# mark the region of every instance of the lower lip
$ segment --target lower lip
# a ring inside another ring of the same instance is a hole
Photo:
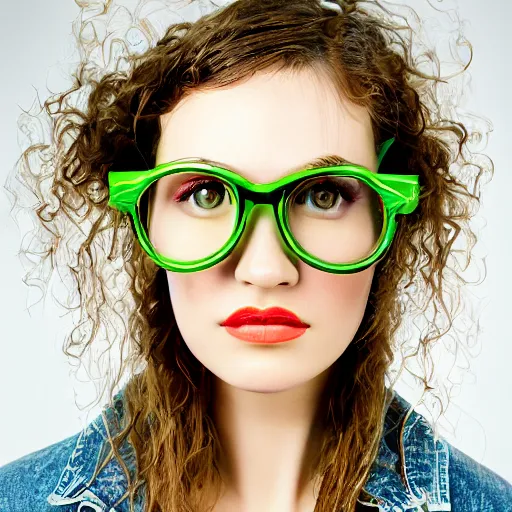
[[[283,325],[245,325],[238,327],[225,327],[228,333],[237,338],[247,342],[269,344],[286,342],[299,337],[306,331],[308,327],[295,327]]]

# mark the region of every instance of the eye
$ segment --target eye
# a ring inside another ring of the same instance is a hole
[[[209,210],[214,208],[223,203],[226,195],[226,188],[222,182],[212,179],[196,178],[182,184],[174,194],[173,199],[178,202],[184,202],[188,200],[192,197],[192,201],[194,205],[200,208]]]
[[[352,184],[345,179],[324,178],[320,180],[316,180],[311,184],[307,184],[296,196],[294,201],[296,204],[303,205],[319,210],[326,211],[336,207],[340,207],[341,203],[351,203],[356,200],[358,193],[357,183]]]

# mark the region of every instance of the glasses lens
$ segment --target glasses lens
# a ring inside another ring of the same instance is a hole
[[[235,229],[237,214],[236,196],[228,183],[219,178],[196,171],[187,171],[164,176],[151,184],[141,197],[139,203],[139,215],[143,227],[156,251],[161,255],[177,261],[192,261],[210,256],[222,248],[228,241]]]
[[[384,218],[381,198],[374,190],[360,179],[352,177],[327,175],[305,180],[292,192],[287,201],[286,208],[291,233],[302,248],[312,256],[332,264],[344,264],[357,262],[370,256],[377,248],[384,224]]]
[[[200,171],[190,170],[164,176],[150,185],[139,199],[138,207],[141,224],[157,253],[172,260],[186,262],[207,258],[222,249],[235,231],[238,212],[235,193],[229,183],[219,178]],[[288,197],[285,208],[291,233],[303,250],[319,260],[334,264],[348,264],[360,261],[370,256],[378,247],[384,228],[384,215],[381,198],[375,190],[358,178],[344,176],[326,175],[305,180],[298,185]]]

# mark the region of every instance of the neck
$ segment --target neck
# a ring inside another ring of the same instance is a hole
[[[284,391],[256,391],[237,388],[217,378],[214,382],[213,415],[221,446],[219,469],[226,488],[226,496],[242,510],[277,510],[281,511],[301,509],[300,503],[310,503],[313,497],[313,470],[322,444],[322,430],[318,415],[318,408],[327,378],[327,370],[314,379]]]

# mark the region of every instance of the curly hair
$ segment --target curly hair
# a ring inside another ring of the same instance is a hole
[[[450,330],[460,302],[459,290],[477,238],[469,226],[478,204],[480,179],[493,171],[491,159],[478,159],[468,148],[472,138],[465,124],[447,115],[439,99],[441,85],[448,83],[435,68],[438,62],[430,51],[413,56],[411,26],[393,21],[393,14],[376,1],[336,0],[330,9],[317,0],[239,0],[201,16],[197,21],[172,23],[155,45],[143,43],[155,39],[155,32],[147,22],[126,36],[125,52],[114,49],[120,38],[110,39],[109,58],[102,67],[93,65],[92,43],[101,37],[91,18],[78,21],[82,55],[72,89],[49,98],[44,104],[53,140],[27,146],[17,167],[20,176],[40,201],[35,212],[39,223],[31,241],[40,243],[39,268],[50,262],[44,279],[29,273],[25,281],[45,288],[54,269],[70,274],[79,300],[73,307],[81,317],[65,341],[64,352],[82,362],[94,349],[99,359],[107,355],[111,397],[124,376],[130,376],[126,388],[127,419],[121,432],[111,438],[111,457],[117,457],[127,473],[130,507],[145,483],[146,512],[207,510],[205,489],[215,489],[217,501],[221,484],[216,462],[219,443],[211,413],[212,374],[192,355],[180,334],[174,317],[164,269],[158,268],[138,244],[128,216],[108,207],[108,171],[153,168],[160,135],[159,119],[187,95],[199,89],[223,87],[268,68],[324,70],[344,96],[370,113],[376,146],[392,136],[396,141],[378,171],[419,175],[421,190],[419,206],[411,215],[399,216],[395,239],[385,258],[377,266],[363,320],[353,342],[333,365],[320,409],[325,425],[325,437],[314,473],[323,476],[315,511],[354,511],[381,441],[387,400],[386,379],[390,380],[397,352],[402,354],[399,375],[408,360],[415,360],[422,371],[414,373],[424,386],[424,392],[435,395],[438,385],[432,372],[434,348]],[[425,326],[418,339],[400,341],[399,330],[405,318],[423,319]],[[137,475],[129,475],[118,448],[128,438],[136,449]],[[107,2],[102,15],[114,16],[113,3]],[[467,242],[464,252],[453,245],[463,236]],[[466,266],[461,266],[456,257],[461,251],[466,255]],[[420,69],[425,62],[433,64],[431,73]],[[112,360],[115,349],[119,351],[118,364]],[[128,43],[144,51],[130,51]]]

